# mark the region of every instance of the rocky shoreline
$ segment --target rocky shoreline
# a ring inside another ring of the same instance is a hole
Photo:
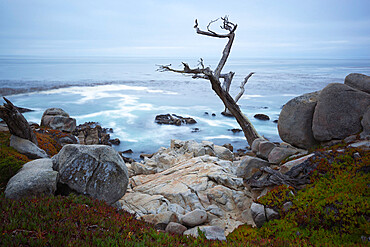
[[[74,192],[91,196],[134,214],[138,218],[153,223],[157,230],[188,235],[198,236],[198,227],[210,239],[225,240],[227,235],[235,230],[238,226],[246,224],[261,227],[264,223],[280,217],[278,211],[256,202],[276,186],[286,185],[298,190],[305,188],[310,182],[310,177],[319,164],[315,161],[327,157],[331,146],[339,143],[343,144],[343,150],[353,147],[370,152],[370,76],[351,74],[346,77],[345,84],[331,83],[321,91],[303,95],[293,99],[284,106],[278,122],[279,133],[284,143],[274,143],[262,138],[255,139],[248,153],[234,153],[231,145],[219,146],[207,141],[199,143],[194,141],[172,140],[168,148],[161,147],[155,154],[144,156],[141,162],[126,160],[111,147],[118,140],[110,140],[109,132],[114,130],[105,129],[96,123],[87,123],[76,127],[76,121],[61,109],[53,108],[46,110],[41,121],[41,126],[33,125],[36,132],[46,132],[45,127],[67,133],[58,141],[62,149],[51,158],[46,152],[32,143],[12,137],[11,146],[35,160],[28,163],[9,181],[5,193],[5,197],[17,199],[42,194],[50,195]],[[159,118],[176,125],[184,124],[191,120],[178,116],[165,115]],[[309,151],[319,144],[328,147],[328,151],[322,153]],[[285,207],[287,212],[291,206],[288,201]],[[24,146],[28,147],[26,152]]]

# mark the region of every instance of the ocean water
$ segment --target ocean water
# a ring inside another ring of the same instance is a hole
[[[181,61],[187,61],[190,66],[197,66],[197,58],[176,59],[172,58],[123,58],[101,57],[67,58],[0,57],[0,94],[10,99],[15,105],[35,110],[24,114],[28,121],[39,123],[45,108],[58,107],[63,109],[76,119],[78,124],[90,121],[100,122],[103,127],[115,129],[111,137],[120,139],[122,144],[113,147],[118,151],[133,149],[132,157],[137,159],[140,153],[151,153],[157,151],[161,146],[168,147],[171,139],[192,140],[200,141],[208,140],[220,145],[231,142],[235,149],[248,147],[243,133],[232,133],[229,129],[240,128],[234,119],[220,115],[224,108],[221,101],[212,90],[208,81],[174,73],[157,71],[158,65],[172,64],[174,68],[181,68]],[[239,91],[240,82],[251,72],[255,72],[245,87],[245,94],[238,103],[244,113],[252,122],[259,133],[273,141],[281,141],[278,135],[277,126],[273,121],[277,119],[283,105],[292,98],[305,93],[320,90],[328,84],[334,82],[343,83],[345,76],[351,73],[359,73],[370,74],[370,60],[335,60],[253,59],[231,58],[222,72],[232,71],[236,72],[231,89],[231,95],[235,96]],[[154,121],[156,115],[172,113],[187,117],[192,117],[198,122],[194,125],[178,126],[158,125]],[[215,69],[219,60],[203,58],[205,65]],[[253,116],[258,113],[262,113],[270,116],[270,121],[257,120]],[[198,128],[200,132],[194,132],[194,128]],[[217,114],[213,118],[212,113]]]

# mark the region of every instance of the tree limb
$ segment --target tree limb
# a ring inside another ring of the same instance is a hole
[[[255,73],[253,72],[252,72],[247,76],[245,78],[243,82],[242,80],[240,87],[240,91],[237,96],[236,96],[234,100],[236,101],[234,102],[238,102],[238,101],[244,93],[245,91],[245,85],[250,77]]]
[[[228,109],[235,118],[242,129],[250,147],[254,140],[261,137],[255,129],[249,120],[241,111],[235,100],[230,96],[229,91],[230,85],[234,75],[234,72],[230,72],[226,74],[220,74],[225,64],[230,53],[235,36],[235,32],[237,25],[229,21],[227,16],[220,19],[224,22],[220,29],[228,30],[229,34],[218,34],[210,29],[211,24],[216,22],[218,19],[211,21],[207,27],[207,31],[200,30],[198,26],[198,21],[196,18],[194,27],[198,35],[199,34],[219,38],[227,38],[229,39],[223,51],[222,56],[214,72],[208,67],[204,67],[203,59],[200,60],[197,68],[191,69],[187,63],[183,63],[183,70],[178,70],[171,68],[171,65],[167,66],[161,65],[158,70],[161,71],[170,71],[185,74],[192,74],[194,78],[208,79],[211,83],[212,88],[225,105],[225,109]],[[250,73],[244,80],[240,86],[241,90],[236,99],[239,100],[244,91],[244,86],[253,73]],[[221,87],[220,78],[225,79],[223,84]]]

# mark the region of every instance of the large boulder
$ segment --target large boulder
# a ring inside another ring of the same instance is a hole
[[[68,132],[73,132],[73,131],[76,127],[76,119],[72,118],[71,119],[68,113],[67,113],[63,110],[59,108],[50,108],[44,111],[41,121],[41,126],[45,126],[50,128]]]
[[[363,133],[366,135],[370,135],[370,107],[369,105],[361,121],[361,124],[363,128]]]
[[[101,145],[91,145],[89,146],[73,144],[65,145],[59,153],[53,157],[53,169],[60,173],[59,183],[68,185],[69,188],[79,193],[87,194],[92,197],[97,199],[106,201],[107,203],[112,204],[124,196],[125,195],[129,179],[127,168],[122,158],[114,149],[109,146]]]
[[[348,75],[347,75],[345,79],[344,84],[345,84],[351,87],[367,93],[370,93],[370,76],[369,76],[362,74],[356,73],[352,73]]]
[[[5,192],[5,197],[13,199],[18,199],[28,197],[43,195],[52,195],[55,193],[57,186],[58,173],[52,169],[52,163],[51,159],[38,159],[29,162],[25,164],[19,172],[9,180]]]
[[[328,141],[334,139],[343,139],[348,136],[359,133],[362,129],[361,120],[370,103],[370,94],[357,90],[344,84],[336,83],[332,83],[327,86],[321,91],[314,113],[312,126],[313,134],[316,140],[321,141]]]
[[[314,138],[312,131],[312,120],[313,116],[319,93],[320,92],[314,92],[312,93],[308,93],[295,98],[294,98],[284,105],[279,117],[278,124],[278,129],[280,137],[283,141],[287,142],[295,146],[302,148],[307,149],[318,143]]]
[[[21,138],[14,135],[12,135],[10,139],[10,146],[17,150],[20,153],[25,155],[29,158],[31,159],[46,158],[48,157],[47,153],[43,150],[38,147],[37,145],[30,141],[26,139]]]

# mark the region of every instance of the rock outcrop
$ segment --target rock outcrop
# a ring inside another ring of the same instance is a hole
[[[150,171],[154,174],[145,175],[129,166],[132,175],[128,191],[120,201],[122,208],[144,219],[148,219],[148,215],[155,215],[169,211],[175,213],[182,222],[190,227],[196,224],[205,224],[209,226],[217,226],[227,233],[244,223],[253,223],[249,216],[249,207],[251,203],[250,192],[244,189],[243,180],[235,175],[236,168],[230,160],[223,160],[216,156],[213,143],[207,142],[197,143],[193,141],[186,141],[172,140],[170,149],[161,148],[152,158],[146,158],[139,166]],[[186,219],[192,215],[201,221],[196,222]]]
[[[67,113],[63,110],[59,108],[50,108],[44,111],[41,121],[41,126],[50,127],[48,128],[69,132],[73,132],[73,131],[76,127],[76,119],[72,118],[71,119],[68,113]]]
[[[57,186],[58,173],[52,169],[52,163],[51,159],[38,159],[26,163],[18,173],[10,179],[7,185],[5,192],[5,197],[13,199],[20,199],[26,197],[38,196],[43,195],[52,195],[55,193]]]
[[[120,141],[118,138],[112,140],[111,141],[109,131],[110,133],[114,130],[106,128],[102,128],[98,123],[94,122],[87,122],[78,126],[77,126],[73,133],[78,139],[80,144],[89,145],[95,145],[99,144],[108,145],[110,146],[111,144],[115,145],[119,145]]]
[[[93,145],[87,146],[83,145],[71,144],[69,145],[65,145],[59,153],[53,157],[53,169],[59,172],[60,176],[58,182],[66,185],[71,189],[79,193],[86,194],[94,198],[105,201],[111,205],[121,198],[126,192],[129,178],[127,168],[120,155],[111,147],[103,145]]]
[[[193,124],[198,123],[193,118],[189,117],[184,117],[174,114],[166,114],[162,115],[157,115],[155,118],[155,122],[159,124],[177,125],[178,126],[185,124]]]

